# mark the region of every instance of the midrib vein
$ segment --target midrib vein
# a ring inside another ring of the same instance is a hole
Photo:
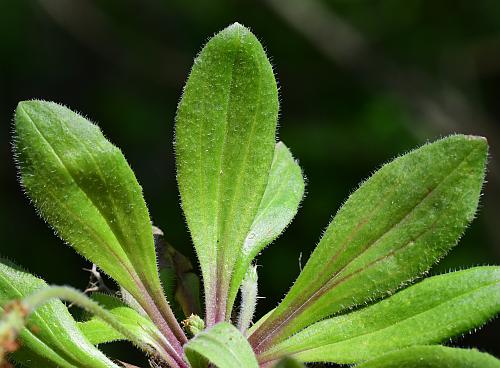
[[[241,45],[240,32],[238,28],[237,39],[237,43],[232,62],[229,79],[229,85],[226,103],[226,108],[224,116],[224,124],[221,153],[218,167],[215,175],[217,179],[216,190],[216,207],[214,223],[216,227],[213,242],[215,250],[215,264],[214,277],[212,281],[212,288],[215,292],[215,300],[211,302],[216,304],[213,309],[216,313],[212,316],[215,324],[221,305],[220,296],[221,291],[220,289],[221,285],[220,280],[221,265],[223,254],[224,245],[219,244],[221,225],[221,205],[220,201],[221,191],[221,171],[224,160],[228,130],[229,121],[228,120],[229,107],[233,88],[234,70],[239,51]],[[225,308],[225,302],[222,308]]]
[[[242,177],[243,169],[247,164],[250,142],[252,142],[255,132],[256,121],[256,117],[259,111],[261,103],[261,99],[259,99],[258,108],[255,109],[255,113],[252,120],[251,129],[248,139],[247,144],[245,144],[245,148],[243,158],[240,167],[241,168],[239,174],[236,179],[235,189],[229,205],[228,217],[231,218],[233,217],[234,209],[235,198],[239,198],[242,187]],[[230,265],[230,274],[232,274],[234,267],[234,260]],[[261,81],[259,78],[259,82],[257,90],[260,90]],[[238,246],[241,244],[229,244],[229,246]]]
[[[119,214],[118,208],[114,199],[109,190],[108,182],[105,175],[104,175],[98,162],[95,158],[93,154],[70,130],[67,123],[59,119],[61,126],[65,127],[66,133],[72,137],[83,149],[88,155],[91,159],[100,179],[104,184],[104,188],[108,199],[111,205],[113,214],[115,219],[119,219],[118,212]],[[121,232],[117,233],[111,221],[108,217],[103,214],[99,208],[87,193],[82,189],[102,215],[111,231],[112,231],[116,239],[121,246],[124,242],[126,245],[126,235]],[[127,256],[134,256],[129,253],[129,247],[122,247],[122,248]],[[147,283],[148,281],[141,278],[142,281]],[[140,257],[138,257],[136,261],[140,261]]]

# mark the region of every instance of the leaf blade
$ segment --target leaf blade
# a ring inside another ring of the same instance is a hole
[[[179,320],[187,318],[192,314],[201,315],[200,286],[200,281],[194,270],[194,268],[190,260],[176,249],[164,239],[162,230],[158,229],[154,235],[156,249],[158,256],[158,266],[164,292],[171,304],[173,310]]]
[[[389,353],[359,365],[355,367],[364,368],[397,368],[401,367],[412,368],[419,368],[423,367],[430,368],[500,368],[500,360],[486,353],[482,353],[475,349],[463,349],[440,346],[416,346]]]
[[[279,344],[261,356],[259,361],[274,360],[280,356],[291,355],[302,362],[333,362],[341,364],[354,363],[373,358],[389,351],[404,348],[411,345],[424,345],[440,343],[480,326],[500,312],[500,267],[484,266],[445,274],[428,278],[373,305],[354,312],[318,322]]]
[[[257,361],[252,349],[242,334],[232,325],[226,322],[222,322],[198,334],[184,346],[185,353],[187,358],[193,367],[196,367],[203,358],[207,360],[219,368],[231,368],[237,366],[243,368],[258,368]]]
[[[25,101],[19,103],[16,113],[16,155],[20,169],[22,184],[44,218],[53,226],[63,239],[71,243],[76,250],[95,263],[121,284],[130,289],[138,289],[130,280],[134,277],[153,280],[158,279],[155,265],[156,259],[149,216],[142,194],[142,190],[121,152],[104,138],[99,128],[79,115],[58,104],[42,101]],[[114,263],[122,264],[122,269],[117,269]],[[92,245],[93,241],[100,245],[99,249]],[[85,231],[73,230],[83,226]],[[105,251],[106,257],[101,256]]]
[[[487,144],[484,138],[459,135],[454,135],[423,146],[383,166],[352,195],[335,216],[293,287],[275,311],[249,339],[258,352],[264,351],[271,343],[279,341],[309,325],[325,317],[380,296],[423,273],[453,246],[475,214],[483,181],[487,154]]]
[[[120,150],[109,142],[98,127],[70,109],[52,102],[35,100],[20,102],[16,110],[14,147],[22,184],[39,213],[56,231],[63,240],[113,278],[135,298],[149,315],[161,326],[163,332],[181,350],[180,345],[174,340],[185,341],[185,336],[176,321],[165,299],[156,267],[156,257],[150,220],[140,185]]]
[[[176,154],[177,174],[182,205],[201,266],[208,301],[207,305],[225,304],[233,266],[255,215],[264,192],[273,155],[278,108],[277,88],[272,68],[261,45],[254,35],[242,25],[235,23],[214,36],[205,46],[195,61],[178,108],[176,119]],[[207,307],[207,321],[209,326],[224,318],[227,306],[221,305],[217,312]]]

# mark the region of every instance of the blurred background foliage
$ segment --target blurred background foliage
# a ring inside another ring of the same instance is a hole
[[[273,63],[280,87],[281,107],[279,138],[285,142],[300,161],[308,182],[307,195],[293,224],[259,259],[260,294],[259,315],[276,305],[296,277],[329,220],[350,193],[381,164],[417,145],[453,132],[485,135],[491,144],[491,159],[480,212],[458,246],[432,272],[437,273],[466,266],[498,263],[500,259],[500,131],[498,123],[500,113],[500,2],[495,0],[458,1],[400,0],[263,0],[259,1],[126,0],[0,0],[0,155],[0,253],[53,283],[86,287],[89,275],[81,269],[90,265],[53,235],[51,230],[39,219],[18,186],[10,148],[11,124],[14,108],[19,100],[38,98],[57,101],[81,112],[100,125],[108,138],[123,150],[143,187],[154,223],[165,231],[167,241],[196,262],[179,204],[172,141],[175,109],[193,59],[209,36],[235,21],[248,25],[263,42]],[[474,335],[462,337],[456,343],[461,346],[475,346],[500,356],[500,326],[498,319]],[[113,350],[126,350],[131,361],[137,361],[132,348],[122,343]]]

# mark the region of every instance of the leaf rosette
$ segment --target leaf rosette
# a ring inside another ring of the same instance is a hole
[[[317,362],[356,364],[361,368],[404,367],[500,367],[500,360],[475,350],[446,347],[438,345],[482,325],[500,312],[500,267],[484,266],[439,275],[415,282],[456,244],[475,215],[485,176],[488,148],[486,138],[457,134],[427,144],[389,162],[359,186],[334,216],[299,277],[279,305],[252,325],[258,294],[257,255],[283,232],[298,211],[305,186],[301,168],[284,142],[277,142],[278,91],[273,70],[260,41],[245,27],[236,22],[211,38],[197,56],[182,95],[175,120],[177,177],[182,207],[200,265],[204,295],[200,300],[200,282],[192,263],[169,244],[161,231],[153,227],[140,185],[120,150],[106,139],[97,125],[60,104],[38,100],[20,102],[16,110],[14,148],[22,185],[40,215],[64,241],[117,282],[119,289],[87,296],[68,287],[52,286],[7,262],[0,263],[0,356],[28,367],[111,368],[119,366],[99,351],[97,345],[125,339],[144,351],[154,366],[175,368],[298,367]],[[72,302],[89,312],[87,320],[76,321],[61,300]],[[193,337],[188,340],[175,316],[185,316],[183,324]]]

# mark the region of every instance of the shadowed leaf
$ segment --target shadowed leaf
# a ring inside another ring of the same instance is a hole
[[[282,359],[273,367],[276,368],[305,368],[305,365],[298,361],[292,358],[288,357]]]
[[[158,256],[158,264],[160,273],[160,277],[165,293],[172,304],[172,308],[180,320],[188,317],[192,314],[201,315],[200,288],[200,281],[196,273],[190,260],[164,240],[163,233],[157,227],[154,236],[156,249]]]

